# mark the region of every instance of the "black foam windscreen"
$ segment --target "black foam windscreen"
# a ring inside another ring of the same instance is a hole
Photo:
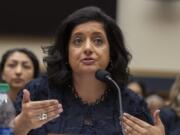
[[[99,69],[98,69],[95,74],[95,77],[99,80],[107,82],[105,81],[107,81],[107,77],[110,76],[110,73],[105,70]]]

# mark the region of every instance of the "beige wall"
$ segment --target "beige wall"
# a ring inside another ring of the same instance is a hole
[[[162,1],[158,0],[119,0],[118,3],[118,23],[122,29],[125,36],[126,43],[130,51],[133,55],[133,59],[130,65],[131,68],[135,70],[149,70],[171,72],[180,72],[180,1],[172,2],[167,2],[166,0]]]
[[[51,44],[52,43],[52,39],[49,37],[39,37],[35,36],[37,37],[23,36],[0,36],[0,58],[1,58],[3,53],[7,50],[11,48],[20,47],[27,48],[34,52],[35,54],[38,58],[41,64],[42,67],[43,65],[42,59],[44,55],[42,51],[41,46],[47,46]]]
[[[126,43],[130,51],[133,55],[133,59],[130,65],[131,69],[139,73],[139,71],[148,71],[146,72],[152,71],[156,74],[162,71],[166,72],[175,73],[180,71],[180,2],[171,2],[173,3],[165,2],[158,2],[158,0],[119,0],[117,5],[118,9],[118,23],[122,30],[125,36]],[[43,54],[41,48],[42,45],[48,45],[52,43],[52,39],[49,37],[24,37],[4,36],[0,36],[0,56],[8,49],[14,47],[24,47],[28,48],[34,52],[39,58],[42,64],[42,60]]]

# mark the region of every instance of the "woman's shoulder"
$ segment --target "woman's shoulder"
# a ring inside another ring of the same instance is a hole
[[[59,87],[51,83],[49,83],[48,77],[47,75],[43,75],[35,79],[28,83],[26,87],[30,92],[35,99],[36,101],[36,98],[41,99],[59,98],[59,94],[60,96],[62,91],[63,91],[64,87]]]
[[[143,97],[141,97],[135,93],[131,90],[127,88],[123,90],[122,93],[122,97],[124,101],[128,102],[128,104],[130,104],[131,106],[131,104],[135,105],[135,104],[139,105],[142,104],[146,104],[146,103]]]
[[[48,87],[48,80],[47,76],[43,76],[45,75],[41,76],[37,78],[32,80],[26,84],[24,88],[20,90],[18,94],[16,99],[17,101],[21,101],[23,97],[23,89],[27,89],[30,93],[31,97],[31,100],[37,100],[43,96],[43,94],[44,92],[45,94]],[[40,94],[41,92],[42,94]]]
[[[34,86],[43,87],[47,87],[48,83],[48,76],[46,75],[42,75],[38,77],[39,78],[34,79],[28,83],[27,82],[26,88],[27,86],[31,86],[36,87]]]
[[[26,86],[21,90],[19,92],[16,99],[15,106],[18,113],[20,112],[22,99],[23,99],[23,89],[27,89],[30,93],[30,97],[32,101],[44,100],[51,99],[55,99],[55,98],[59,100],[60,100],[62,96],[60,92],[63,90],[54,86],[53,87],[49,87],[48,77],[47,75],[43,75],[33,80],[26,84]]]
[[[130,114],[135,116],[152,124],[153,123],[152,118],[150,114],[149,109],[148,110],[147,104],[144,99],[145,98],[141,97],[129,89],[125,89],[122,93],[122,98],[123,108],[125,112],[130,113]]]

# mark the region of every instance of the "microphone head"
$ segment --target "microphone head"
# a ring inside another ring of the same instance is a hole
[[[95,76],[98,80],[107,82],[108,81],[107,77],[110,77],[110,73],[105,70],[99,69],[98,69],[95,74]]]

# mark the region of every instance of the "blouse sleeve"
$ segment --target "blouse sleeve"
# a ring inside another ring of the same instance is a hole
[[[151,116],[149,109],[147,108],[147,104],[144,99],[139,96],[131,91],[132,90],[126,90],[126,91],[123,96],[123,101],[126,100],[126,101],[123,107],[125,112],[129,113],[134,116],[138,118],[151,124],[153,124],[154,123]]]
[[[135,116],[151,124],[154,124],[151,114],[147,106],[147,103],[143,100],[145,99],[141,99],[138,104],[137,113],[136,112]]]
[[[16,114],[17,116],[21,111],[21,107],[23,96],[23,89],[27,89],[30,93],[30,97],[32,101],[41,100],[48,99],[49,93],[48,83],[47,79],[41,77],[39,78],[34,80],[30,82],[21,90],[19,92],[16,98],[15,104]]]

